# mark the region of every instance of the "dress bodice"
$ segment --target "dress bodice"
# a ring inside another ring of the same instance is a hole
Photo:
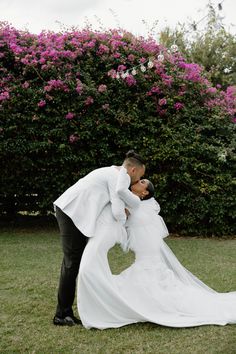
[[[156,200],[153,198],[151,198],[147,200],[143,200],[140,204],[139,208],[129,215],[126,225],[128,227],[137,227],[144,226],[151,223],[155,222],[157,216],[160,211],[160,207]]]
[[[162,217],[159,215],[160,207],[154,198],[148,200],[142,201],[140,207],[133,213],[129,216],[127,221],[126,226],[128,237],[128,244],[129,248],[133,250],[136,254],[136,258],[142,257],[153,257],[153,255],[157,256],[158,252],[160,248],[160,242],[164,237],[168,236],[168,230]]]

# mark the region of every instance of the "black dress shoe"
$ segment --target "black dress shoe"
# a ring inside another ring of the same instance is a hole
[[[75,323],[75,324],[79,325],[83,325],[82,324],[81,320],[74,316],[71,316],[73,320]]]
[[[73,316],[67,316],[64,318],[60,318],[56,316],[53,319],[53,323],[54,325],[63,326],[73,326],[77,324],[81,324],[81,321],[75,317]]]

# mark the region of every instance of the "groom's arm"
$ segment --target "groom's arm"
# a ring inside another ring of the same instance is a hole
[[[130,183],[130,177],[128,174],[126,169],[122,166],[118,174],[117,180],[109,177],[108,183],[108,187],[110,198],[112,213],[115,219],[123,224],[125,224],[127,217],[125,210],[126,207],[130,209],[134,209],[138,208],[141,202],[139,198],[132,193],[129,189]]]
[[[122,201],[116,192],[117,178],[118,177],[114,177],[114,174],[113,176],[109,176],[108,181],[108,185],[109,197],[111,204],[111,208],[113,216],[117,221],[124,225],[127,219],[126,213],[125,210],[125,204],[123,200]],[[117,174],[119,177],[119,173],[117,170]]]
[[[116,192],[119,197],[125,204],[128,208],[134,209],[138,208],[141,202],[140,198],[132,193],[129,189],[130,183],[130,177],[128,174],[126,169],[122,166],[119,172],[119,174],[116,187]]]
[[[111,206],[113,217],[119,222],[123,225],[124,225],[127,219],[127,216],[125,210],[125,205],[123,201],[118,197],[114,195],[113,196],[111,199]]]

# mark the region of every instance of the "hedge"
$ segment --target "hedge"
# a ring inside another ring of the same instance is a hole
[[[122,163],[125,152],[132,148],[147,158],[147,176],[156,186],[156,197],[161,206],[161,212],[171,232],[186,235],[235,235],[235,137],[236,88],[230,87],[224,92],[220,86],[213,87],[202,67],[194,63],[188,63],[174,45],[170,50],[159,45],[152,39],[138,38],[129,33],[115,30],[104,33],[88,30],[57,33],[46,32],[36,35],[17,30],[6,24],[2,24],[0,31],[0,156],[2,164],[0,197],[3,202],[2,213],[18,211],[24,201],[24,208],[31,211],[38,211],[42,214],[52,211],[52,202],[67,188],[90,171],[98,167]],[[4,207],[4,199],[9,205]]]

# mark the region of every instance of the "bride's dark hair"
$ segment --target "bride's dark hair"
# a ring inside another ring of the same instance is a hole
[[[147,200],[153,197],[154,195],[154,186],[151,181],[148,180],[148,184],[146,190],[150,193],[148,194],[143,198],[141,199],[143,200]]]
[[[125,161],[127,164],[134,165],[142,166],[145,165],[145,162],[142,156],[138,154],[133,150],[129,150],[126,154],[125,159]]]

